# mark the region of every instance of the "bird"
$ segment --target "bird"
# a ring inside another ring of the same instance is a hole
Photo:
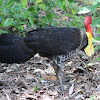
[[[84,24],[86,31],[86,32],[78,28],[68,27],[48,27],[36,29],[31,31],[27,32],[25,37],[19,37],[19,36],[14,34],[10,34],[4,33],[0,35],[0,62],[3,63],[13,64],[14,63],[22,63],[28,60],[33,57],[37,52],[40,56],[44,57],[48,57],[47,58],[53,61],[53,67],[56,73],[58,79],[61,86],[61,93],[64,94],[64,90],[62,80],[62,68],[67,60],[75,55],[81,50],[86,51],[84,52],[88,55],[86,56],[92,57],[94,53],[92,42],[92,32],[90,24],[91,24],[91,18],[90,16],[86,16],[84,19]]]

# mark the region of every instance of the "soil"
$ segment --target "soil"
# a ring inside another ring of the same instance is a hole
[[[64,76],[63,78],[63,82],[65,93],[65,95],[61,95],[61,90],[59,82],[57,79],[55,72],[52,65],[52,61],[49,60],[49,59],[42,57],[41,57],[38,55],[26,62],[21,64],[3,64],[5,63],[0,64],[0,100],[100,100],[100,62],[97,61],[97,54],[95,54],[93,58],[89,58],[82,52],[80,52],[77,57],[74,58],[66,62],[66,67],[62,68]]]

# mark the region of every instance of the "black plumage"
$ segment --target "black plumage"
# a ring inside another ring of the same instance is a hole
[[[79,30],[81,29],[75,28],[65,28],[53,27],[49,27],[47,28],[43,28],[35,30],[33,30],[27,33],[25,38],[23,38],[13,34],[1,34],[0,39],[0,62],[9,63],[20,63],[25,61],[29,59],[35,55],[37,53],[41,54],[39,55],[41,56],[51,58],[56,56],[65,55],[67,59],[68,58],[71,56],[71,52],[73,56],[74,51],[75,53],[79,51],[80,49],[84,49],[87,45],[88,41],[86,34],[83,32]],[[67,60],[66,58],[65,60]]]
[[[88,45],[88,39],[85,33],[86,32],[81,31],[77,28],[69,28],[61,27],[63,28],[57,27],[49,27],[47,28],[43,28],[31,31],[26,34],[26,37],[23,38],[13,34],[1,34],[0,39],[0,62],[5,63],[21,63],[25,61],[26,61],[32,57],[37,53],[41,54],[39,55],[41,56],[50,58],[54,63],[54,69],[56,69],[56,72],[61,85],[62,93],[63,91],[63,89],[61,75],[61,67],[67,59],[68,59],[75,54],[77,54],[80,49],[84,50],[83,49]]]

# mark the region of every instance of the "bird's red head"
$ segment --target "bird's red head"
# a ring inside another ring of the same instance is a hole
[[[91,22],[91,17],[90,16],[86,16],[84,19],[84,25],[86,29],[86,33],[87,32],[92,35],[92,31],[90,26]]]
[[[91,24],[91,17],[90,16],[86,16],[84,19],[84,26],[87,26]]]

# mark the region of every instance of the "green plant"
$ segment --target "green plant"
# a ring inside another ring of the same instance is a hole
[[[77,16],[79,9],[77,6],[79,5],[79,3],[74,1],[75,0],[12,0],[0,0],[0,33],[10,33],[15,32],[20,35],[24,35],[25,31],[32,29],[43,27],[52,26],[58,26],[62,27],[62,26],[82,28],[83,30],[83,19],[84,19],[83,15],[82,15]],[[93,18],[94,18],[99,14],[97,10],[97,9],[99,6],[98,0],[95,0],[91,6],[85,6],[80,10],[82,14],[83,14],[84,10],[83,8],[88,8],[90,12],[94,13],[93,14]],[[72,20],[67,22],[67,23],[62,20],[62,21],[57,20],[60,19],[61,19],[62,15],[67,16],[67,17]],[[59,8],[62,12],[61,14],[56,14],[55,12],[55,8]],[[78,0],[84,2],[84,0]],[[83,6],[87,4],[85,2]],[[96,23],[93,24],[96,25]],[[85,11],[86,13],[86,10]],[[97,22],[98,24],[98,21]]]
[[[24,33],[25,29],[24,25],[25,26],[26,24],[27,28],[31,28],[31,27],[35,28],[42,27],[46,26],[47,24],[49,25],[51,23],[55,23],[52,19],[52,17],[56,17],[57,16],[53,13],[51,12],[53,12],[51,8],[50,12],[49,9],[51,6],[55,6],[51,4],[50,3],[50,7],[48,6],[47,8],[47,3],[43,3],[43,1],[41,0],[23,0],[19,1],[13,0],[14,1],[10,0],[1,0],[0,3],[1,7],[0,8],[0,25],[1,29],[2,29],[4,30],[0,30],[0,33],[9,32],[13,31],[13,30],[18,32],[20,36],[20,33]],[[39,14],[42,12],[40,11],[44,11],[46,12],[46,16],[40,16],[39,18]]]
[[[35,91],[33,92],[36,92],[38,88],[36,87],[38,86],[34,86],[33,90]]]

